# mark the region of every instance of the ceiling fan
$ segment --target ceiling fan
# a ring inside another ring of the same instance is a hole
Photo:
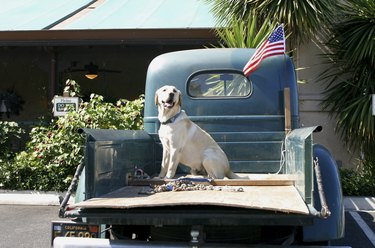
[[[70,68],[69,68],[64,72],[78,72],[82,71],[85,72],[85,77],[89,79],[94,79],[99,76],[98,75],[99,72],[119,73],[122,71],[118,70],[100,69],[99,66],[91,62],[88,64],[84,65],[84,68],[78,69],[74,69],[71,67],[75,67],[77,63],[78,62],[72,62]]]

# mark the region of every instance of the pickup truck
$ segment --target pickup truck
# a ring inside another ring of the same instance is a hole
[[[151,62],[148,68],[145,89],[144,130],[112,130],[84,129],[80,130],[86,137],[84,162],[78,167],[72,184],[61,204],[60,216],[68,220],[52,222],[52,243],[56,247],[224,247],[311,245],[329,245],[331,240],[343,238],[344,228],[344,213],[342,192],[336,162],[326,148],[313,142],[313,133],[321,130],[321,126],[299,127],[298,99],[297,84],[292,59],[286,55],[278,55],[265,59],[257,70],[245,78],[242,69],[256,50],[237,48],[218,48],[178,51],[160,55]],[[227,155],[232,171],[249,179],[211,179],[203,177],[190,177],[188,168],[180,164],[175,179],[157,179],[162,159],[162,148],[158,135],[159,124],[154,92],[164,85],[173,85],[182,92],[182,108],[194,122],[211,135]],[[68,204],[68,199],[76,187],[74,203]]]

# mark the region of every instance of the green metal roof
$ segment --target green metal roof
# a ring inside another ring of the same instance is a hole
[[[48,27],[74,14],[82,8],[84,8],[93,0],[64,0],[60,1],[50,0],[0,0],[0,31],[25,30],[39,30],[48,29]]]
[[[214,25],[214,20],[208,5],[201,0],[133,0],[115,1],[106,1],[86,15],[66,26],[65,29],[108,29],[113,28],[117,29],[136,28],[212,28]]]
[[[214,18],[210,11],[210,6],[202,0],[99,0],[95,1],[89,0],[62,0],[58,1],[52,0],[0,0],[0,31],[39,30],[47,30],[52,29],[56,30],[99,29],[189,29],[214,28]]]

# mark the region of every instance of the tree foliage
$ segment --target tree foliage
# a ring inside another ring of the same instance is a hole
[[[291,35],[293,40],[294,40],[299,44],[310,40],[318,30],[325,27],[333,18],[336,10],[337,0],[281,0],[277,1],[271,0],[229,0],[225,1],[217,0],[206,0],[207,2],[212,4],[212,11],[217,19],[218,26],[231,26],[230,24],[231,20],[250,20],[256,16],[259,19],[260,23],[285,23],[286,33]]]
[[[375,93],[375,2],[366,0],[358,0],[354,1],[345,1],[340,6],[337,17],[330,30],[332,34],[332,39],[327,43],[333,53],[327,54],[330,60],[330,68],[322,73],[321,79],[328,81],[325,93],[325,99],[323,107],[336,117],[337,121],[338,130],[345,142],[355,147],[359,147],[364,154],[365,164],[371,167],[373,175],[375,175],[375,119],[372,115],[371,100],[371,95]]]
[[[340,169],[340,175],[342,188],[344,196],[368,196],[375,197],[375,178],[372,173],[368,170],[360,170],[346,169],[342,168],[344,169]]]
[[[20,138],[20,135],[24,133],[24,131],[16,122],[0,121],[0,160],[5,160],[9,159],[13,157],[14,153],[12,150],[12,138]]]
[[[232,19],[230,25],[226,28],[217,28],[216,32],[220,40],[218,45],[223,48],[227,47],[232,48],[255,48],[267,38],[269,34],[273,31],[276,26],[277,25],[269,22],[262,22],[254,15],[246,20],[242,19]]]

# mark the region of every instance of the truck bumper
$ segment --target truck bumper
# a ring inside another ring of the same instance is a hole
[[[145,241],[138,241],[114,240],[95,238],[82,238],[62,237],[58,237],[54,239],[53,248],[81,248],[85,247],[106,248],[112,248],[129,247],[133,248],[140,247],[179,247],[193,247],[189,244],[173,243],[165,243],[167,242],[159,243],[149,243]]]
[[[170,243],[164,242],[160,243],[154,242],[152,243],[144,241],[136,241],[128,240],[130,241],[111,240],[107,239],[85,238],[77,238],[57,237],[54,242],[54,248],[81,248],[85,247],[106,248],[133,248],[156,247],[179,248],[204,247],[260,247],[269,248],[286,247],[284,246],[255,245],[253,246],[246,245],[224,244],[207,244],[199,245],[201,244],[181,243]],[[325,248],[334,247],[332,246],[312,246],[315,248],[323,247]],[[334,246],[336,248],[349,248],[351,247],[345,246]],[[305,246],[293,246],[294,248],[303,247],[307,247]]]

